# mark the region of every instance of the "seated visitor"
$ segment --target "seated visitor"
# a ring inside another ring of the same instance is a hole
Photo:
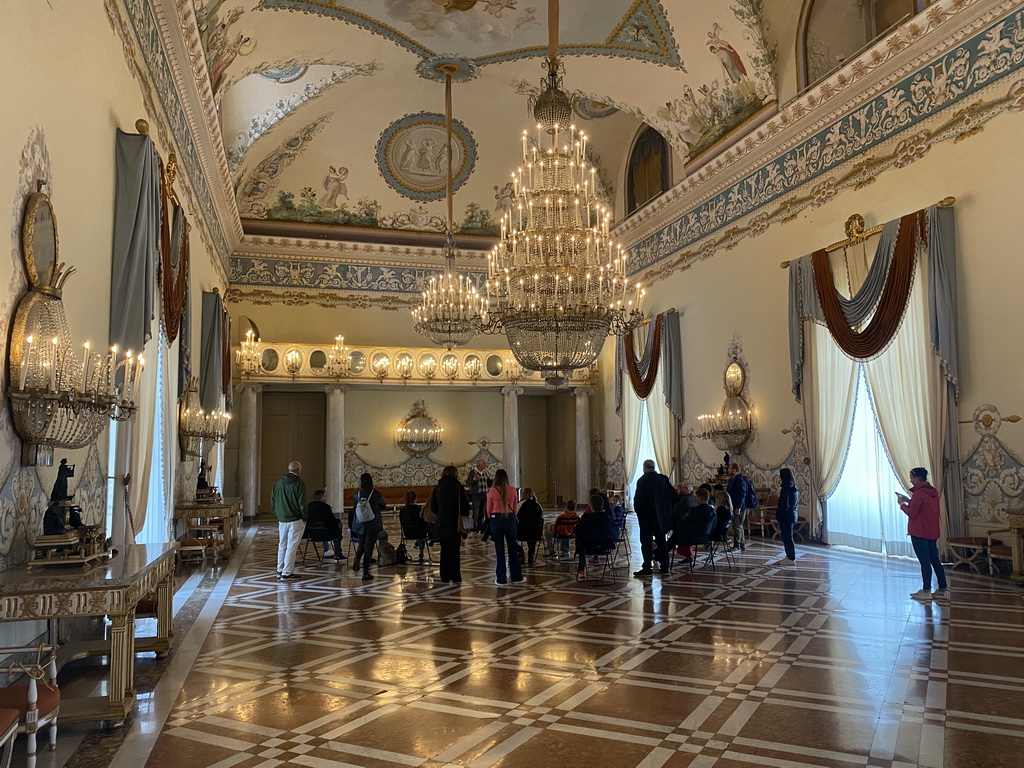
[[[543,537],[544,524],[542,507],[537,500],[532,488],[526,487],[522,489],[522,498],[517,511],[519,540],[527,544],[527,557],[526,564],[534,564],[537,544]]]
[[[732,501],[727,491],[721,490],[715,493],[716,519],[713,540],[720,542],[728,543],[730,538],[729,531],[733,516],[733,511]]]
[[[575,525],[574,530],[578,563],[577,572],[582,573],[585,569],[585,559],[588,553],[594,555],[608,552],[613,547],[611,519],[604,511],[604,499],[598,494],[594,494],[584,514]]]
[[[559,540],[561,554],[568,555],[570,547],[570,539],[573,537],[575,528],[580,519],[579,515],[576,511],[576,501],[570,499],[565,506],[565,511],[556,518],[553,529],[554,537]]]
[[[342,554],[341,544],[342,532],[339,522],[332,509],[325,501],[325,490],[317,490],[312,501],[307,506],[307,532],[310,525],[321,524],[326,531],[324,550],[324,557],[333,557],[336,563],[347,558]],[[326,543],[330,541],[330,547]]]
[[[601,506],[611,520],[613,513],[611,504],[606,494],[596,487],[589,490],[589,496],[592,501],[594,496],[598,496],[601,500]]]
[[[685,562],[689,562],[694,556],[693,546],[708,543],[709,535],[713,529],[716,519],[716,510],[709,502],[710,494],[703,486],[696,491],[695,496],[697,503],[680,522],[677,553],[683,556]]]
[[[673,509],[672,516],[672,534],[668,541],[668,547],[678,546],[679,533],[682,527],[681,521],[687,517],[691,509],[697,505],[696,499],[693,494],[693,488],[691,484],[687,483],[680,483],[677,487],[678,499]]]
[[[623,535],[625,526],[626,516],[626,511],[621,499],[618,495],[612,495],[609,500],[612,510],[612,527],[613,537],[617,540]]]
[[[418,561],[421,565],[424,561],[424,550],[427,533],[427,525],[421,516],[422,512],[421,506],[416,503],[417,497],[415,491],[411,490],[405,494],[403,507],[399,511],[399,519],[404,539],[413,540],[418,551]]]

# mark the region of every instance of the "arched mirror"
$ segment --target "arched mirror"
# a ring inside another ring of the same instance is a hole
[[[496,354],[492,354],[487,357],[485,366],[488,376],[493,377],[497,377],[502,374],[504,367],[504,363],[502,357]]]
[[[48,194],[39,192],[30,195],[23,220],[22,237],[27,274],[33,287],[45,286],[51,278],[53,269],[57,262],[58,248],[58,240],[55,218]]]
[[[314,351],[310,354],[309,361],[309,366],[314,372],[321,373],[326,369],[327,363],[327,356],[325,352],[319,349]]]
[[[265,371],[270,372],[277,370],[280,362],[278,352],[272,348],[267,348],[263,350],[261,357],[261,366]]]
[[[349,356],[350,365],[349,366],[350,370],[353,375],[358,375],[364,372],[366,368],[366,354],[359,350],[353,350]]]

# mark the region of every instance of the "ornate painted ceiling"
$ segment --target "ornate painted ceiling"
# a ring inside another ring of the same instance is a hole
[[[443,77],[436,72],[440,62],[453,61],[460,67],[453,93],[456,124],[453,160],[456,176],[455,219],[461,233],[491,235],[510,195],[505,182],[520,160],[522,131],[533,125],[526,103],[540,85],[547,32],[545,0],[194,0],[237,204],[248,231],[274,232],[267,222],[293,222],[330,227],[322,236],[353,240],[368,232],[377,240],[399,231],[438,232],[444,229],[444,184]],[[772,110],[777,90],[773,81],[774,52],[761,33],[760,0],[600,0],[562,0],[560,30],[566,89],[573,94],[579,123],[590,135],[609,201],[622,181],[626,152],[643,121],[657,128],[672,143],[679,163],[709,153],[727,134]]]

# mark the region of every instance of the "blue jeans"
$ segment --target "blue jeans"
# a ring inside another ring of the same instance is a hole
[[[921,566],[923,585],[923,590],[931,591],[931,581],[932,569],[935,573],[939,589],[947,589],[947,584],[943,567],[939,558],[936,540],[928,539],[911,535],[912,546]]]
[[[508,554],[508,568],[513,582],[521,581],[523,577],[517,551],[517,533],[518,523],[515,515],[493,515],[490,519],[490,533],[495,546],[497,560],[496,571],[496,580],[500,583],[506,583],[508,579],[506,560],[506,549]]]

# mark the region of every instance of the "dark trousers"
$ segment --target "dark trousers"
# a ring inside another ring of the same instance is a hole
[[[932,573],[933,569],[936,576],[939,589],[947,589],[947,584],[945,574],[938,553],[936,540],[928,539],[911,535],[912,546],[921,565],[923,589],[927,591],[931,590]]]
[[[535,560],[535,555],[538,542],[534,540],[526,542],[527,546],[527,564],[533,564]]]
[[[639,532],[643,562],[642,569],[647,570],[651,569],[652,563],[652,554],[658,561],[662,571],[667,571],[669,567],[668,551],[664,532],[653,525],[639,522]]]
[[[795,560],[795,547],[794,543],[793,532],[795,521],[778,519],[777,520],[780,532],[780,538],[784,546],[787,558],[791,560]]]
[[[364,524],[355,556],[355,561],[352,569],[357,570],[361,561],[363,562],[363,574],[370,574],[370,567],[379,532],[379,528],[373,522]]]
[[[441,582],[461,582],[461,536],[456,535],[440,540],[439,568]]]
[[[497,514],[490,517],[490,532],[493,539],[496,552],[496,580],[501,583],[506,583],[510,574],[512,582],[517,582],[523,579],[521,567],[517,553],[518,525],[515,515],[509,514]],[[508,565],[506,568],[506,553],[508,557]]]
[[[486,505],[486,494],[474,494],[471,495],[474,523],[476,532],[487,533],[488,529],[488,521],[485,513]]]

